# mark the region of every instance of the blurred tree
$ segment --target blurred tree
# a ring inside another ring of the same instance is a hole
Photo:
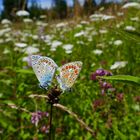
[[[54,9],[58,18],[62,19],[67,17],[67,5],[66,0],[53,0],[53,11]]]
[[[83,14],[83,10],[81,5],[80,4],[79,0],[73,0],[74,6],[74,17],[78,17],[82,15]]]
[[[27,5],[28,1],[26,0],[3,0],[3,4],[4,10],[2,12],[2,18],[10,18],[11,19],[15,16],[15,12],[19,10],[23,9],[27,10]]]
[[[106,2],[106,0],[101,0],[100,5],[104,5]]]
[[[31,0],[31,5],[28,9],[30,13],[31,18],[39,18],[43,11],[41,7],[41,5],[38,5],[37,0]]]
[[[95,9],[95,8],[97,5],[95,1],[96,0],[85,0],[84,5],[83,4],[85,14],[87,14],[88,15],[93,13]]]

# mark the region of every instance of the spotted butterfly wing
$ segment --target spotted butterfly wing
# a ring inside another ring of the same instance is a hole
[[[59,75],[57,77],[57,81],[59,82],[60,86],[61,89],[64,90],[70,89],[73,85],[78,76],[82,66],[82,62],[78,61],[74,62],[72,62],[64,65],[58,69],[59,73]]]
[[[40,55],[32,55],[31,57],[32,67],[38,80],[39,80],[40,84],[41,87],[47,89],[47,87],[51,84],[55,71],[58,66],[56,64],[51,58],[39,56]]]

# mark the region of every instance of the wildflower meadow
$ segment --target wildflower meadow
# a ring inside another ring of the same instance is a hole
[[[26,10],[18,10],[16,13],[16,21],[6,18],[1,19],[0,28],[0,140],[140,140],[140,3],[136,2],[130,2],[121,5],[114,11],[109,8],[100,7],[91,14],[81,17],[66,19],[60,19],[48,21],[48,15],[41,15],[38,19],[30,17],[30,11]]]

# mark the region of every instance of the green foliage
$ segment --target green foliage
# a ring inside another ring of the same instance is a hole
[[[24,1],[25,0],[20,1],[22,0],[11,0],[13,1],[9,0],[3,0],[3,4],[4,10],[3,10],[1,15],[3,19],[4,18],[10,18],[10,19],[14,18],[16,10],[17,11],[23,9]],[[25,5],[24,9],[25,8],[26,11],[27,9],[27,1],[26,1]]]
[[[140,84],[140,78],[138,77],[136,77],[128,75],[114,75],[116,76],[112,76],[108,77],[110,76],[105,76],[101,77],[102,79],[111,80],[117,81],[128,82],[133,83]]]
[[[60,24],[54,23],[49,23],[47,26],[45,21],[38,26],[38,21],[35,20],[31,23],[21,23],[20,26],[17,22],[10,25],[1,25],[0,36],[0,100],[0,139],[4,140],[27,139],[48,139],[48,133],[42,130],[42,125],[48,127],[49,117],[44,117],[36,126],[31,123],[31,114],[39,110],[43,112],[49,112],[50,107],[45,98],[32,97],[33,94],[40,95],[48,95],[48,91],[44,91],[38,87],[38,81],[31,67],[31,64],[28,55],[37,54],[50,57],[60,66],[66,63],[79,60],[83,62],[83,66],[79,76],[72,88],[72,92],[66,92],[61,94],[59,103],[67,107],[78,115],[89,127],[95,131],[96,139],[74,119],[71,115],[57,107],[54,107],[53,112],[53,135],[56,140],[90,140],[94,139],[105,140],[123,140],[127,139],[136,140],[140,139],[140,96],[139,98],[140,89],[139,85],[140,81],[140,67],[139,38],[140,26],[139,21],[135,21],[129,20],[136,16],[140,18],[139,11],[134,10],[131,12],[126,12],[124,17],[115,16],[117,18],[109,20],[85,21],[82,20],[78,23],[74,21],[66,21]],[[110,70],[113,74],[113,76],[100,77],[103,81],[110,82],[114,91],[105,91],[105,94],[101,94],[101,89],[99,81],[93,81],[91,75],[99,68]],[[109,68],[117,61],[127,61],[127,64],[112,70]],[[73,45],[72,52],[68,54],[62,46],[68,44]],[[56,51],[51,51],[55,41],[59,41],[63,44],[56,47]],[[132,32],[124,30],[127,25],[137,28]],[[26,43],[27,47],[18,47],[17,43]],[[116,40],[120,40],[123,42],[118,45],[114,44]],[[97,54],[98,50],[102,50],[102,54]],[[37,48],[39,52],[34,52]],[[55,76],[53,82],[56,83]],[[128,86],[127,82],[131,82]]]
[[[67,5],[66,0],[53,0],[54,6],[53,10],[56,12],[57,16],[59,19],[63,19],[66,18],[67,14]]]

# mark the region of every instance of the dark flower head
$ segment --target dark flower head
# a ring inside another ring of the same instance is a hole
[[[112,85],[111,84],[106,82],[100,81],[100,86],[101,88],[106,90],[112,88]]]
[[[98,75],[96,73],[92,73],[90,77],[90,79],[94,81],[97,80],[96,76]]]
[[[121,102],[123,100],[124,96],[124,94],[122,93],[118,93],[116,96],[117,101]]]
[[[94,101],[93,104],[94,109],[96,109],[104,105],[105,103],[106,102],[102,99],[98,99]]]
[[[41,130],[42,133],[49,133],[49,126],[43,125],[40,130]]]
[[[135,96],[134,99],[135,102],[140,102],[140,96]]]

